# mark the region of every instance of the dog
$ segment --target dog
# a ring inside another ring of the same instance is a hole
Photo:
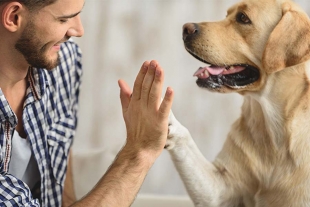
[[[310,207],[310,22],[306,13],[296,4],[289,0],[245,0],[229,8],[225,20],[217,22],[188,23],[183,26],[183,39],[186,50],[204,65],[193,74],[197,77],[197,85],[210,91],[223,93],[236,92],[244,96],[244,100],[241,110],[241,115],[232,126],[222,149],[212,163],[206,160],[191,137],[190,132],[170,113],[169,132],[166,146],[189,194],[196,207]]]

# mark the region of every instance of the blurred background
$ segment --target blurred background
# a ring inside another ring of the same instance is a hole
[[[238,0],[87,0],[81,15],[85,31],[85,36],[76,40],[82,49],[84,70],[83,82],[80,100],[79,127],[73,148],[73,159],[75,186],[78,198],[86,194],[98,181],[112,162],[117,153],[125,142],[126,134],[124,122],[122,117],[117,80],[124,79],[131,87],[144,60],[156,59],[165,70],[165,87],[171,86],[175,92],[173,111],[178,120],[188,128],[198,146],[207,159],[212,161],[220,150],[232,123],[239,117],[242,98],[239,94],[219,94],[200,89],[196,85],[193,74],[199,67],[204,65],[187,53],[184,48],[182,38],[182,25],[188,22],[217,21],[225,18],[227,9]],[[187,193],[179,176],[173,165],[168,152],[164,151],[150,171],[140,191],[139,196],[147,195],[187,197]],[[306,11],[310,11],[310,5],[307,0],[296,0]]]

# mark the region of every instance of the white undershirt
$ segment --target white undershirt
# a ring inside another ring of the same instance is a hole
[[[37,163],[32,153],[30,144],[28,139],[21,138],[16,130],[15,130],[13,135],[12,142],[12,154],[11,159],[9,165],[9,170],[8,172],[28,185],[29,188],[32,189],[36,183],[40,180],[40,174],[39,172]]]

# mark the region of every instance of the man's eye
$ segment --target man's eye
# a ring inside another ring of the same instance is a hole
[[[64,23],[68,22],[68,19],[60,19],[61,24],[62,23]]]
[[[236,19],[237,21],[238,22],[242,24],[251,24],[252,23],[250,19],[249,19],[247,15],[241,12],[237,13]]]

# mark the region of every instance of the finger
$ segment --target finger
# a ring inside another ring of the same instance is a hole
[[[161,102],[162,90],[164,79],[164,71],[158,64],[155,72],[155,76],[150,90],[148,104],[151,107],[155,107],[155,108],[157,111],[159,107]]]
[[[141,93],[143,81],[148,70],[148,67],[150,63],[147,61],[145,61],[141,67],[141,68],[138,74],[134,83],[134,86],[132,95],[132,99],[135,100],[139,100],[141,97]]]
[[[153,83],[156,69],[158,65],[157,61],[152,60],[149,65],[148,70],[144,78],[141,91],[141,99],[147,104],[148,102],[150,90]]]
[[[162,119],[166,119],[170,116],[169,115],[172,105],[173,101],[174,93],[172,88],[168,87],[166,91],[165,96],[160,106],[159,111],[159,117]]]
[[[130,102],[130,98],[132,93],[131,94],[131,90],[130,88],[126,82],[122,80],[119,80],[118,82],[120,89],[120,95],[121,103],[123,111],[126,111],[128,107]]]

